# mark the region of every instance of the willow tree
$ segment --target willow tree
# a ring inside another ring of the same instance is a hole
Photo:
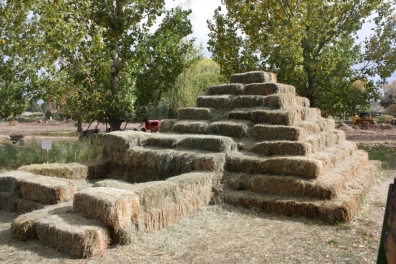
[[[18,27],[24,37],[24,47],[19,56],[26,58],[36,58],[36,62],[41,67],[38,74],[42,84],[44,98],[51,101],[55,100],[59,103],[63,103],[72,111],[87,119],[94,119],[108,122],[113,130],[119,130],[122,122],[133,117],[133,105],[136,100],[137,82],[143,74],[147,79],[146,87],[138,87],[143,91],[147,86],[155,95],[152,82],[159,88],[173,82],[182,70],[180,66],[183,62],[179,55],[192,45],[192,41],[182,41],[191,31],[191,25],[188,19],[189,12],[178,9],[164,10],[165,0],[106,0],[102,1],[84,0],[21,0],[16,4],[11,1],[5,3],[8,14],[17,14],[22,18],[12,23],[28,25],[26,32],[22,26]],[[173,70],[162,74],[170,64]],[[153,64],[150,58],[161,58]],[[147,76],[147,72],[152,72],[153,76]]]
[[[299,94],[309,98],[313,107],[320,107],[325,115],[338,115],[355,111],[355,106],[363,101],[368,104],[370,100],[378,99],[378,86],[371,82],[362,90],[357,90],[353,84],[357,80],[365,81],[378,75],[384,82],[396,69],[396,25],[395,12],[390,0],[338,0],[334,1],[316,0],[282,0],[278,1],[256,0],[237,1],[233,0],[221,0],[228,12],[223,13],[220,7],[215,12],[213,22],[208,21],[210,32],[209,48],[215,61],[220,64],[222,75],[226,77],[233,73],[259,69],[274,72],[278,75],[278,81],[295,85]],[[358,40],[358,32],[366,23],[371,23],[374,30],[371,36],[363,40]]]

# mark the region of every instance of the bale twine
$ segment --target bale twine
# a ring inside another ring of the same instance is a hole
[[[261,71],[253,71],[245,73],[232,74],[230,77],[230,83],[244,83],[242,84],[258,83],[271,82],[276,83],[277,81],[276,75],[274,73]]]

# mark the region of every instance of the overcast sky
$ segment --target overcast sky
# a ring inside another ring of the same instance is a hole
[[[208,19],[213,20],[214,11],[218,6],[222,6],[221,0],[165,0],[167,9],[177,6],[181,4],[186,8],[190,8],[192,11],[192,15],[191,19],[193,26],[193,37],[196,38],[196,45],[202,44],[204,48],[205,56],[210,58],[211,54],[207,51],[207,43],[209,39],[208,34],[209,34],[209,30],[206,22]],[[361,41],[367,36],[369,36],[371,25],[365,25],[359,34]],[[390,82],[396,79],[396,72],[387,80]]]

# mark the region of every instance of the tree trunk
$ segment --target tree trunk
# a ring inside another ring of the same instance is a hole
[[[81,133],[82,131],[83,133],[82,123],[82,119],[78,118],[77,121],[77,132]]]
[[[119,131],[122,123],[124,121],[120,120],[109,120],[110,127],[111,131]]]

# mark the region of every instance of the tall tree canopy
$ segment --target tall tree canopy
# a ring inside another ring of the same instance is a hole
[[[396,16],[390,0],[338,0],[334,1],[320,0],[281,0],[277,1],[257,0],[238,1],[234,0],[221,0],[228,11],[223,13],[220,7],[214,13],[214,22],[208,21],[210,32],[209,50],[213,53],[213,59],[220,64],[222,76],[227,77],[233,73],[259,69],[275,72],[280,82],[295,85],[299,94],[309,98],[313,107],[320,107],[325,115],[339,115],[343,113],[353,113],[357,104],[368,104],[370,100],[378,98],[378,89],[373,82],[366,83],[365,89],[358,89],[354,84],[358,80],[365,82],[371,77],[379,76],[383,82],[396,68]],[[374,30],[372,35],[361,42],[357,41],[357,34],[364,23],[373,23]]]
[[[23,36],[23,49],[19,50],[18,56],[25,58],[33,58],[40,67],[39,74],[42,91],[46,100],[65,104],[72,111],[87,119],[108,121],[112,130],[119,130],[122,121],[132,117],[134,101],[139,100],[136,95],[152,95],[148,99],[153,100],[174,83],[183,68],[184,63],[182,54],[193,45],[191,41],[186,41],[185,37],[191,33],[191,26],[188,16],[190,12],[178,9],[164,10],[165,0],[105,0],[101,1],[87,0],[22,0],[20,1],[5,1],[5,12],[18,15],[19,19],[9,17],[7,23],[13,25],[6,34],[18,30],[19,36]],[[151,91],[146,94],[145,89]]]

